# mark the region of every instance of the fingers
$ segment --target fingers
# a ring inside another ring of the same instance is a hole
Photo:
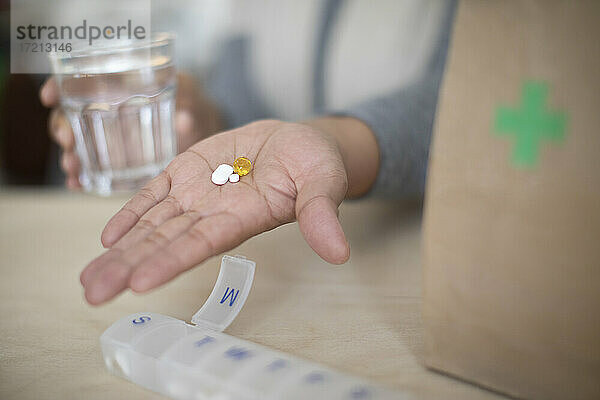
[[[92,261],[80,274],[80,281],[84,287],[89,283],[91,279],[94,275],[106,262],[114,259],[118,256],[119,252],[115,251],[111,252],[106,252]]]
[[[90,263],[83,271],[80,278],[85,290],[86,299],[92,304],[99,304],[110,299],[128,287],[129,278],[136,264],[152,254],[157,253],[160,248],[170,242],[191,225],[190,219],[176,218],[165,224],[142,240],[126,250],[114,247]]]
[[[338,182],[334,182],[337,178],[333,177],[325,180],[313,179],[299,188],[296,204],[296,217],[301,231],[305,239],[312,249],[326,261],[335,264],[342,264],[348,260],[350,253],[349,246],[337,216],[338,207],[344,197],[343,190],[339,189],[345,187]]]
[[[126,288],[130,272],[130,268],[123,266],[122,262],[109,262],[108,264],[103,266],[101,270],[97,271],[92,278],[92,282],[85,287],[85,296],[88,302],[93,305],[98,305],[112,298],[121,292]]]
[[[82,188],[82,186],[77,176],[70,176],[66,178],[65,183],[66,187],[70,190],[78,190]]]
[[[127,265],[132,265],[144,259],[145,257],[154,252],[164,244],[173,240],[191,226],[201,216],[196,216],[191,212],[170,220],[148,235],[141,241],[127,248],[123,246],[114,247],[91,262],[81,273],[80,280],[84,287],[87,287],[95,275],[109,264],[115,261],[122,260],[121,264],[124,268],[128,268]],[[94,297],[98,299],[98,294]]]
[[[63,170],[67,176],[65,182],[69,189],[76,189],[81,187],[78,178],[79,173],[80,169],[80,162],[78,156],[73,151],[62,153],[61,162],[61,166]]]
[[[199,214],[187,213],[167,221],[144,239],[126,250],[113,248],[90,264],[81,274],[81,281],[85,288],[86,299],[92,304],[99,304],[109,300],[128,287],[137,292],[147,291],[164,283],[179,274],[202,262],[209,257],[235,247],[248,238],[250,233],[245,231],[238,216],[227,212],[202,218]]]
[[[80,169],[80,162],[75,152],[75,143],[73,131],[63,112],[59,109],[55,109],[51,111],[48,125],[51,138],[60,146],[63,151],[61,159],[61,167],[66,175],[65,183],[68,188],[73,190],[81,187],[78,177]]]
[[[151,257],[147,257],[134,271],[130,279],[129,285],[134,291],[139,292],[147,291],[164,283],[181,273],[202,262],[212,256],[223,252],[235,247],[247,239],[252,233],[246,232],[239,215],[227,212],[217,214],[203,218],[196,222],[181,235],[164,247],[160,248],[158,252]]]
[[[110,219],[103,231],[101,237],[101,241],[104,247],[110,247],[114,244],[134,226],[146,212],[163,200],[168,194],[171,187],[170,178],[167,171],[164,171],[153,179],[132,198],[125,204],[121,210]]]
[[[122,249],[126,249],[131,247],[142,240],[149,235],[156,231],[157,228],[166,221],[183,213],[183,208],[177,199],[170,195],[167,195],[163,200],[144,214],[137,222],[114,246]]]
[[[55,109],[51,111],[48,125],[51,138],[65,151],[73,151],[75,144],[74,135],[71,127],[68,121],[60,109]]]
[[[54,77],[48,78],[42,86],[39,94],[41,103],[45,106],[51,108],[49,107],[54,107],[58,105],[59,99],[59,89],[56,81]]]

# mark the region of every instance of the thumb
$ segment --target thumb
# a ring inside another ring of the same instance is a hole
[[[296,202],[296,217],[301,231],[306,241],[315,252],[326,261],[335,264],[342,264],[348,260],[350,251],[349,246],[338,218],[338,207],[345,195],[345,178],[340,176],[324,179],[313,179],[300,186]]]
[[[59,90],[58,85],[55,78],[51,77],[43,84],[40,90],[39,95],[41,103],[46,107],[53,107],[58,105],[59,99]]]
[[[190,110],[186,109],[178,109],[175,114],[175,128],[176,132],[181,133],[188,134],[188,135],[192,133],[194,126],[194,121],[193,116]]]
[[[190,110],[184,109],[178,109],[175,114],[175,130],[177,138],[179,152],[182,152],[186,150],[195,143],[196,139],[195,138],[194,131],[195,127],[193,115]]]

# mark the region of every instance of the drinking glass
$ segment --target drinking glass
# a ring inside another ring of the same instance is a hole
[[[79,178],[84,190],[102,195],[109,195],[115,192],[136,190],[163,169],[177,153],[177,142],[174,130],[174,120],[176,81],[176,68],[174,62],[174,34],[161,33],[144,42],[131,42],[118,45],[89,48],[64,54],[54,53],[49,57],[59,87],[61,105],[74,133],[77,153],[81,166]]]

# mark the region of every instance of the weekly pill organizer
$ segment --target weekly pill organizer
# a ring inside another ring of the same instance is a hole
[[[254,275],[255,263],[242,257],[224,256],[217,282],[205,304],[192,318],[192,324],[174,318],[151,312],[143,312],[130,315],[117,321],[104,332],[100,339],[104,360],[109,371],[142,386],[175,399],[209,400],[318,399],[410,399],[407,395],[389,390],[310,362],[222,333],[240,311],[250,291]]]

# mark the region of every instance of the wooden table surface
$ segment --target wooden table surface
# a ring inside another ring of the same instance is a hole
[[[421,326],[420,211],[413,205],[368,200],[343,204],[340,216],[352,249],[351,259],[346,265],[334,267],[323,262],[304,242],[296,225],[291,224],[254,238],[228,254],[243,254],[257,263],[254,285],[244,308],[226,332],[233,335],[402,390],[424,399],[495,399],[498,395],[425,369],[421,363],[423,347]],[[5,190],[0,193],[0,399],[152,399],[160,396],[109,374],[103,365],[99,343],[100,334],[116,320],[128,314],[141,311],[158,312],[188,321],[209,295],[217,276],[220,258],[216,257],[145,296],[126,293],[103,307],[91,307],[84,302],[78,274],[86,263],[101,252],[99,235],[106,221],[125,202],[123,197],[107,199],[61,191]]]

